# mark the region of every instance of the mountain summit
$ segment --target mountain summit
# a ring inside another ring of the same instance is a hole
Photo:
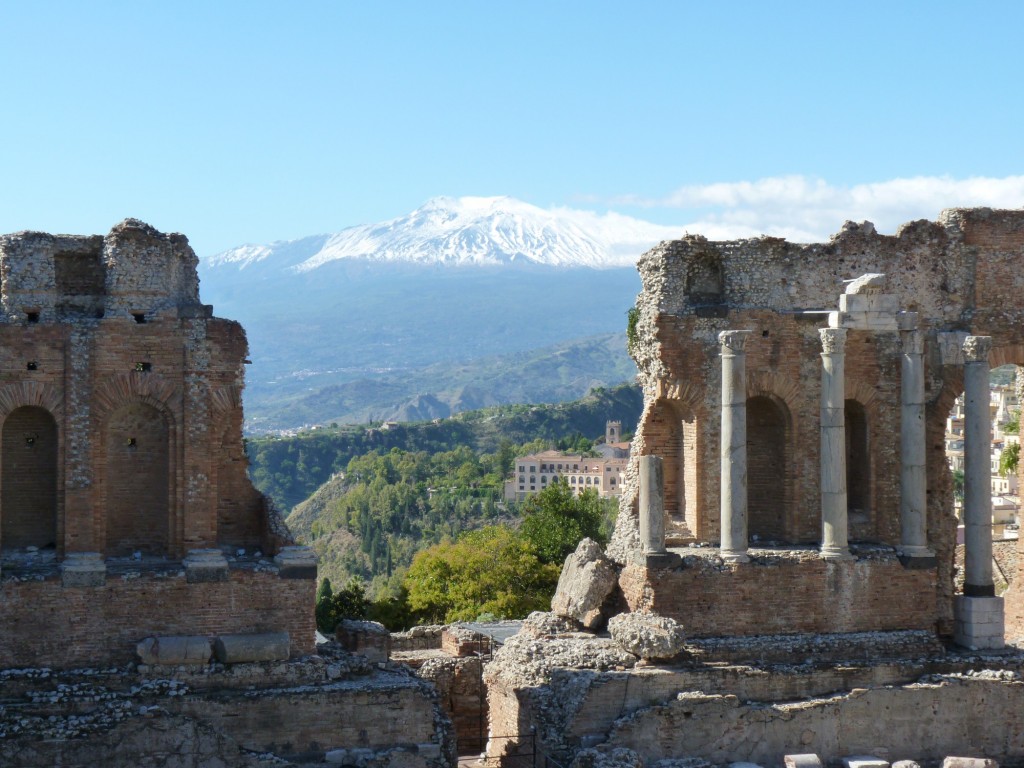
[[[348,259],[428,265],[476,266],[527,263],[558,267],[583,267],[598,269],[632,266],[640,254],[661,240],[681,236],[678,228],[659,225],[610,212],[605,214],[563,208],[546,210],[509,197],[437,197],[405,216],[378,223],[351,227],[332,235],[322,235],[264,245],[245,245],[208,258],[208,267],[235,266],[241,270],[254,265],[283,267],[294,273],[308,272],[333,261]]]

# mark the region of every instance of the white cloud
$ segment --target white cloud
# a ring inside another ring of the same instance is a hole
[[[845,221],[871,220],[881,233],[894,233],[900,224],[922,218],[934,220],[942,209],[954,207],[1024,208],[1024,175],[999,178],[981,177],[957,179],[946,176],[923,176],[847,186],[831,185],[821,179],[798,176],[785,176],[749,181],[683,186],[660,201],[628,197],[615,201],[621,205],[685,209],[695,215],[695,220],[685,225],[687,232],[703,234],[711,239],[730,239],[768,234],[799,242],[824,240],[837,231]]]

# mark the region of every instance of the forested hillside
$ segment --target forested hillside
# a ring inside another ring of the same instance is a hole
[[[603,435],[607,419],[621,420],[625,432],[631,432],[642,412],[642,393],[637,385],[623,385],[616,387],[595,389],[583,399],[558,404],[498,406],[464,413],[435,422],[401,423],[386,429],[380,425],[329,427],[286,438],[254,438],[247,441],[251,476],[257,488],[272,498],[285,515],[335,475],[346,469],[350,460],[374,451],[384,454],[395,448],[411,452],[441,453],[465,446],[477,454],[493,453],[536,440],[556,441],[578,435],[593,438]]]

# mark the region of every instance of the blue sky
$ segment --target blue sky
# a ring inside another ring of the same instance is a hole
[[[1024,2],[806,2],[378,2],[0,2],[0,233],[26,229],[83,233],[102,232],[127,215],[188,235],[200,256],[243,243],[293,238],[399,216],[437,195],[510,195],[540,206],[612,210],[721,237],[756,231],[819,237],[836,230],[845,218],[873,218],[884,232],[906,218],[934,217],[943,206],[978,204],[1024,206]]]

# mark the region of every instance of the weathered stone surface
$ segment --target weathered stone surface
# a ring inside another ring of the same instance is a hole
[[[390,659],[391,643],[391,636],[387,629],[380,623],[371,621],[343,620],[337,626],[335,632],[337,640],[347,651],[365,656],[372,663],[386,662]]]
[[[623,613],[611,618],[608,623],[608,630],[613,640],[625,650],[644,659],[651,660],[673,658],[683,651],[685,643],[684,628],[673,619],[646,613]]]
[[[599,545],[587,537],[578,546],[575,552],[566,558],[552,602],[552,612],[577,620],[587,629],[597,629],[603,621],[601,606],[615,588],[617,580],[617,572],[613,562],[604,556]]]
[[[785,768],[822,768],[822,762],[818,755],[811,753],[802,753],[800,754],[788,754],[784,756],[784,764]]]
[[[534,611],[523,622],[519,634],[526,635],[536,638],[554,637],[562,635],[577,633],[582,630],[582,625],[574,619],[550,612]]]
[[[913,760],[899,760],[891,764],[893,768],[921,768],[920,764]]]
[[[290,645],[288,632],[226,635],[217,637],[214,643],[214,650],[218,662],[227,663],[261,662],[288,659]]]
[[[201,636],[165,636],[147,638],[138,643],[136,647],[136,652],[142,664],[158,665],[205,664],[209,662],[212,653],[209,639]]]
[[[948,756],[943,761],[942,768],[999,768],[999,764],[996,760],[983,758]]]
[[[616,748],[609,750],[586,749],[579,752],[572,764],[571,768],[644,768],[644,763],[640,755],[630,749]]]
[[[890,763],[886,760],[870,755],[858,755],[843,757],[841,762],[844,768],[890,768]]]

